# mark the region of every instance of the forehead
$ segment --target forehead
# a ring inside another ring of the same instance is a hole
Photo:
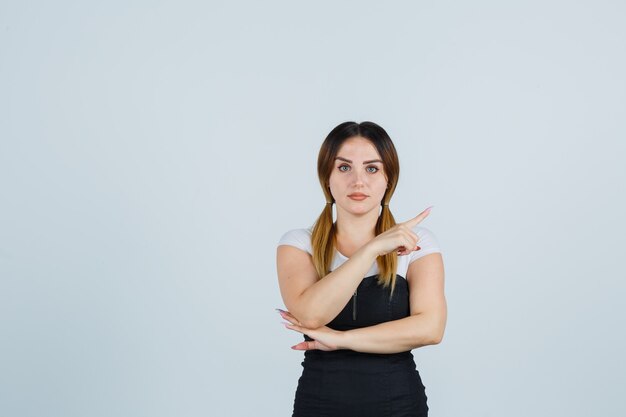
[[[358,136],[350,138],[343,142],[338,151],[337,156],[349,159],[355,161],[364,160],[381,159],[376,147],[368,140]]]

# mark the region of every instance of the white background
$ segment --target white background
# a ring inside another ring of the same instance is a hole
[[[0,2],[0,416],[289,416],[303,353],[289,350],[302,336],[284,328],[274,308],[282,306],[275,270],[275,245],[285,230],[310,226],[325,205],[314,165],[322,140],[335,125],[347,120],[370,120],[384,126],[396,144],[401,164],[400,184],[390,206],[399,222],[435,205],[424,225],[436,234],[444,254],[449,315],[443,343],[413,351],[427,391],[431,417],[625,416],[624,296],[626,109],[626,5],[617,1],[444,1],[432,2],[328,1],[284,1],[216,1]]]

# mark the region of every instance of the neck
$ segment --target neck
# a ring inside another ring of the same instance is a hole
[[[348,213],[337,207],[337,216],[336,225],[337,237],[344,241],[364,244],[375,237],[375,228],[380,212],[380,207],[359,215]]]

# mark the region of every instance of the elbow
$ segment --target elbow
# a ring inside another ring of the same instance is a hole
[[[431,345],[435,345],[440,344],[443,339],[444,334],[444,330],[443,328],[435,330],[431,334],[430,343]]]
[[[414,349],[432,345],[436,345],[440,343],[442,339],[439,335],[432,333],[425,334],[421,333],[423,334],[418,335],[409,343],[410,349]]]
[[[297,320],[299,325],[308,329],[316,329],[325,325],[322,318],[314,314],[305,314],[308,312],[302,311],[297,316],[292,313]]]
[[[436,334],[438,335],[433,335],[435,336],[431,338],[430,343],[431,345],[435,345],[440,344],[443,338],[443,334]]]
[[[431,345],[435,345],[440,344],[443,339],[446,325],[446,319],[445,315],[432,320],[430,332],[430,339]]]
[[[299,313],[301,314],[296,315],[291,313],[297,320],[297,324],[305,328],[310,329],[316,329],[324,325],[321,318],[311,315],[302,314],[303,312]]]
[[[440,344],[443,339],[444,333],[444,327],[437,326],[433,325],[428,327],[430,327],[427,331],[423,332],[418,336],[421,340],[420,341],[420,345],[423,346],[432,345],[436,345]]]
[[[321,326],[317,325],[317,321],[312,320],[310,321],[305,321],[301,322],[302,327],[304,327],[308,329],[316,329]]]
[[[436,316],[430,315],[422,315],[421,313],[418,315],[422,321],[416,326],[413,338],[415,346],[418,347],[440,344],[443,339],[445,328],[445,320],[438,319]]]
[[[317,314],[320,312],[316,311],[315,310],[314,314],[307,316],[303,317],[303,319],[299,321],[303,327],[310,329],[317,329],[324,326],[328,325],[333,319]]]
[[[323,323],[321,319],[317,318],[309,318],[307,319],[301,320],[300,323],[303,327],[310,329],[316,329],[325,325],[325,323]]]
[[[328,320],[324,317],[320,315],[318,311],[311,311],[312,314],[303,315],[302,319],[298,321],[300,321],[301,326],[310,329],[317,329],[328,324],[331,320]]]

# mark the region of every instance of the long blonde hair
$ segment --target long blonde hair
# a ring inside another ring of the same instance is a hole
[[[359,136],[369,140],[376,148],[383,162],[384,171],[387,177],[388,186],[381,202],[382,208],[375,227],[375,235],[379,235],[394,226],[396,223],[388,205],[397,185],[399,174],[399,162],[396,150],[391,139],[385,130],[377,124],[367,121],[359,123],[349,121],[339,124],[328,135],[321,146],[317,161],[318,177],[327,203],[313,227],[311,239],[313,254],[313,262],[320,280],[329,273],[336,245],[336,226],[333,221],[332,206],[334,202],[328,183],[335,163],[335,158],[343,142],[352,137]],[[395,288],[398,254],[394,251],[376,259],[379,271],[378,282],[385,287],[391,286],[391,294]]]

